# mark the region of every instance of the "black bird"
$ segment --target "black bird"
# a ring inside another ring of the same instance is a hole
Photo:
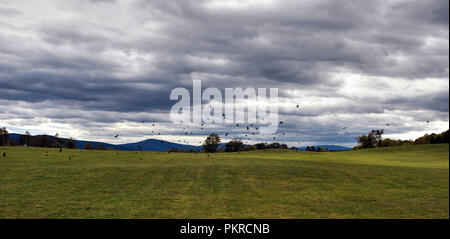
[[[281,125],[285,123],[282,121],[279,122]]]
[[[249,130],[249,127],[247,125],[247,130]]]
[[[299,108],[299,105],[295,106],[298,108]]]
[[[119,135],[117,134],[113,137],[118,138]]]
[[[429,123],[428,119],[426,122],[427,123]]]
[[[6,157],[6,152],[3,152],[3,157]]]
[[[236,127],[239,127],[239,124],[237,124]]]
[[[391,124],[387,123],[386,126],[389,126]]]
[[[344,130],[348,128],[349,127],[343,127],[342,129]]]
[[[228,133],[225,133],[225,136],[228,136]]]

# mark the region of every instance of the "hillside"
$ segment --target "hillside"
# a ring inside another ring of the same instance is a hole
[[[58,149],[25,147],[0,147],[0,152],[6,152],[7,157],[0,157],[0,218],[449,218],[449,144],[435,144],[380,148],[363,150],[319,153],[285,150],[273,150],[232,153],[207,154],[118,151],[105,151],[65,150],[60,154]]]

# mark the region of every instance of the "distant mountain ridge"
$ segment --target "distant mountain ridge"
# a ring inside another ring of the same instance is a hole
[[[94,147],[102,146],[106,148],[111,148],[115,150],[136,151],[152,151],[163,152],[174,148],[184,150],[202,150],[202,146],[188,145],[175,143],[163,140],[152,139],[148,139],[141,141],[132,143],[118,144],[113,144],[95,141],[77,140],[73,139],[77,148],[83,150],[86,143],[90,143]],[[326,147],[330,151],[338,151],[351,150],[352,148],[336,145],[316,145],[315,148],[322,147]],[[18,142],[21,135],[23,134],[10,133],[8,136]],[[225,143],[221,143],[218,148],[222,150],[225,146]],[[47,135],[52,141],[56,140],[56,137]],[[301,150],[306,150],[306,147],[297,147]],[[67,140],[67,138],[60,138],[62,141]],[[34,135],[37,136],[44,136],[42,135]]]
[[[186,145],[182,144],[174,143],[168,141],[152,139],[149,139],[133,143],[119,144],[113,144],[95,141],[77,140],[73,139],[77,148],[79,149],[83,149],[86,143],[90,143],[93,147],[97,148],[99,146],[103,146],[106,148],[111,148],[115,150],[136,151],[157,151],[161,152],[166,151],[172,148],[175,148],[185,150],[201,150],[203,146]],[[9,136],[12,140],[13,139],[18,142],[22,134],[10,133]],[[47,135],[52,141],[56,140],[56,137]],[[59,138],[64,141],[68,138]],[[38,136],[44,136],[42,135],[35,135]]]

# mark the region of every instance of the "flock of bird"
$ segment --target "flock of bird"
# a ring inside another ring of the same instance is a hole
[[[232,134],[234,140],[245,140],[244,144],[246,144],[253,139],[248,135],[255,135],[255,133],[259,128],[257,125],[251,124],[243,126],[236,124],[236,129],[244,129],[249,132],[247,132],[244,134],[236,134],[238,135]],[[193,133],[189,126],[183,127],[184,135],[193,135]],[[204,130],[206,127],[206,123],[201,123],[199,130]],[[192,142],[185,140],[179,139],[178,142],[188,144]],[[161,135],[161,133],[154,130],[151,130],[152,134],[157,135]],[[228,131],[223,134],[225,138],[231,135]],[[75,155],[69,155],[68,160],[72,160]],[[115,133],[113,138],[118,138],[120,134]],[[284,121],[279,121],[279,125],[284,125]],[[152,123],[152,127],[157,127],[156,123]],[[350,128],[346,126],[341,129],[346,130]],[[6,152],[3,152],[2,156],[6,158]],[[385,125],[390,127],[391,123],[386,123]],[[285,132],[281,132],[283,136],[288,134]],[[226,115],[222,114],[223,119],[226,119]],[[274,141],[278,138],[274,136],[272,138]],[[48,150],[45,155],[46,159],[48,156]],[[428,124],[431,122],[428,120],[426,120],[426,124]],[[296,108],[300,108],[300,105],[296,105]],[[161,141],[161,145],[165,143],[165,141]],[[59,150],[59,152],[62,152],[62,146]],[[119,156],[119,151],[115,154]],[[140,121],[144,124],[146,121]],[[202,144],[202,140],[198,143]],[[302,142],[298,142],[299,146]],[[208,153],[207,157],[209,158],[210,156]],[[139,149],[142,146],[138,145]],[[142,158],[139,159],[142,160]]]
[[[245,144],[249,143],[252,139],[250,135],[254,136],[259,129],[258,125],[251,124],[243,126],[239,124],[236,124],[236,129],[241,130],[246,130],[246,133],[242,133],[236,134],[228,132],[224,132],[223,135],[225,138],[232,135],[234,140],[239,140],[244,141]],[[183,127],[184,136],[197,135],[192,132],[196,129],[202,131],[208,127],[205,123],[201,123],[199,128],[198,126],[192,128],[188,125]],[[178,143],[189,144],[196,142],[183,139],[177,139]],[[161,132],[156,132],[156,129],[151,131],[153,135],[161,135]],[[273,136],[272,139],[274,141],[281,138],[280,136]],[[279,121],[279,125],[283,125],[286,123],[283,121]],[[281,135],[286,137],[287,133],[286,132],[282,132]],[[226,120],[226,115],[222,113],[222,118]],[[114,136],[116,138],[120,137],[117,132]],[[296,107],[298,110],[301,106],[297,103]],[[350,128],[346,126],[341,129],[346,130]],[[154,122],[151,126],[158,127]],[[301,145],[301,140],[299,139],[298,145]],[[390,123],[386,123],[386,126],[390,126]],[[165,143],[165,141],[161,141],[161,145]],[[202,145],[202,140],[198,142]],[[426,123],[428,124],[429,122],[427,119]],[[140,122],[145,123],[145,120]]]

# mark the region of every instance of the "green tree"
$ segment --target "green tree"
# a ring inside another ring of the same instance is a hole
[[[5,127],[1,128],[0,129],[0,146],[7,145],[8,145],[9,133],[6,129]]]
[[[64,143],[64,146],[67,148],[72,149],[76,149],[76,145],[73,139],[71,138],[67,139]]]
[[[359,144],[359,145],[356,147],[361,149],[368,148],[380,147],[382,144],[382,136],[384,132],[384,130],[372,130],[372,131],[367,134],[368,135],[363,135],[358,137],[357,140]]]
[[[59,135],[57,132],[54,136],[55,140],[53,144],[53,147],[58,148],[62,147],[60,146],[63,145],[63,141],[60,137],[59,139]]]
[[[25,143],[27,146],[30,145],[32,136],[31,135],[29,131],[26,131],[25,134]]]
[[[234,152],[241,151],[243,149],[243,145],[242,141],[238,139],[234,139],[234,140],[228,142],[225,146],[225,151],[228,152]]]
[[[221,141],[219,135],[212,133],[214,134],[209,135],[204,142],[202,146],[204,151],[208,153],[212,153],[217,152],[217,149]]]
[[[94,150],[95,149],[91,143],[87,142],[86,142],[84,146],[84,149],[87,150]]]

